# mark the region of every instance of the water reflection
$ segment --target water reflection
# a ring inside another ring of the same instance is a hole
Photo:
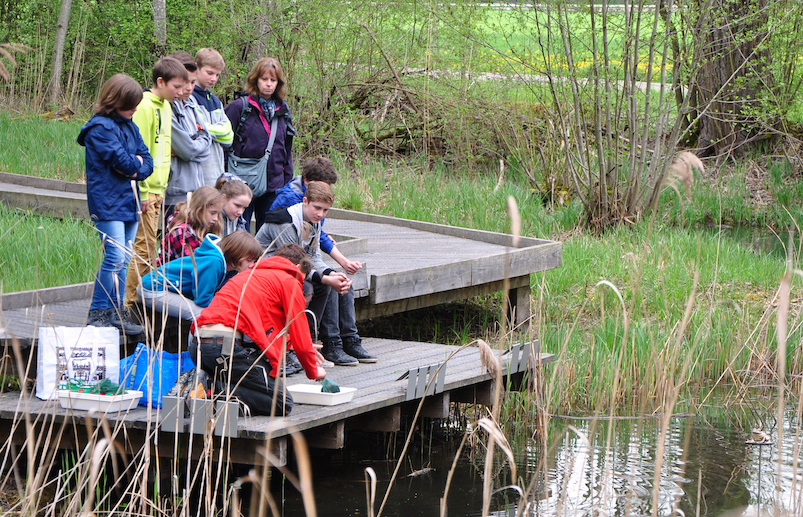
[[[510,444],[518,451],[518,480],[513,480],[499,453],[493,470],[495,489],[516,483],[531,494],[523,501],[513,489],[502,489],[492,497],[492,515],[516,515],[521,504],[525,515],[573,516],[578,515],[638,516],[655,514],[667,517],[677,515],[756,515],[760,494],[761,510],[772,516],[777,508],[781,515],[800,515],[803,508],[799,459],[800,439],[797,414],[789,412],[780,426],[774,425],[772,415],[718,411],[712,416],[672,418],[663,434],[659,418],[600,421],[553,418],[550,424],[547,445],[529,439]],[[314,461],[314,490],[319,515],[367,515],[363,470],[370,464],[379,477],[377,510],[396,464],[382,459],[389,446],[366,446],[371,441],[361,436],[362,449],[352,447],[349,452],[319,453]],[[445,441],[439,445],[415,448],[403,465],[382,514],[388,516],[437,515],[457,444]],[[481,516],[484,449],[476,449],[474,454],[464,453],[458,461],[448,498],[448,516]],[[284,499],[282,512],[285,516],[304,515],[300,496],[291,488],[278,486],[273,489]],[[752,427],[764,427],[774,444],[760,447],[746,444]],[[406,477],[411,471],[427,466],[436,469],[424,476]],[[655,471],[660,459],[660,470],[656,480]]]

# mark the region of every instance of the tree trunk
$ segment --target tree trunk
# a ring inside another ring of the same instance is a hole
[[[761,102],[766,101],[776,87],[770,67],[770,53],[767,39],[768,21],[767,0],[715,0],[711,25],[707,32],[705,54],[711,57],[703,62],[691,103],[694,110],[701,114],[699,121],[697,146],[701,155],[720,155],[733,152],[742,153],[756,147],[764,138],[766,128],[776,126],[778,121]]]
[[[166,42],[167,35],[166,12],[166,0],[153,0],[154,34],[156,41],[156,54],[159,58],[164,55],[167,47]]]
[[[60,12],[55,33],[55,39],[52,58],[51,75],[50,82],[48,88],[49,93],[48,98],[51,105],[57,105],[61,92],[61,79],[64,49],[71,9],[72,0],[62,0],[61,5]]]

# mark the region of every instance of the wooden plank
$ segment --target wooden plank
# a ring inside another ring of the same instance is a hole
[[[475,240],[509,247],[512,243],[512,236],[507,234],[458,227],[386,216],[333,208],[327,213],[327,218],[349,220],[362,221],[416,229],[438,234]],[[519,248],[555,242],[529,237],[520,237]]]
[[[450,403],[450,395],[449,391],[444,393],[438,394],[426,397],[421,410],[421,416],[427,418],[433,418],[440,419],[449,417]]]
[[[57,287],[0,294],[0,310],[11,310],[30,307],[36,307],[45,304],[50,304],[84,299],[91,296],[94,286],[94,282],[75,284]]]
[[[370,302],[376,304],[428,295],[434,293],[472,286],[470,265],[464,262],[450,264],[388,274],[380,275],[371,275]]]
[[[452,401],[456,402],[474,404],[479,404],[488,406],[492,405],[493,399],[493,381],[487,380],[480,383],[458,389],[451,392],[451,397]]]
[[[526,276],[528,281],[526,286],[511,288],[508,292],[508,298],[509,302],[508,309],[508,318],[517,326],[529,323],[531,313],[530,309],[531,295],[531,291],[529,283],[529,276]]]
[[[510,278],[529,274],[559,267],[561,263],[561,243],[551,243],[534,248],[510,249],[499,254],[485,257],[471,261],[472,272],[470,284],[474,285],[504,279],[506,274]]]
[[[78,194],[86,194],[86,185],[82,183],[72,182],[47,178],[43,178],[10,173],[0,172],[0,183],[19,185],[31,188],[52,190],[62,192],[68,192]]]
[[[498,281],[480,285],[445,291],[409,298],[375,304],[370,303],[370,298],[355,299],[355,310],[358,321],[363,321],[371,318],[396,314],[407,311],[468,299],[476,296],[498,292],[504,290],[504,281]],[[529,287],[529,276],[525,284]],[[520,286],[510,286],[515,288]],[[512,282],[517,279],[511,279]]]
[[[24,188],[16,189],[12,186],[0,190],[0,203],[13,208],[20,208],[56,218],[73,219],[88,219],[86,199],[77,198],[75,194],[57,193],[50,195],[48,191],[28,192]]]
[[[346,430],[353,429],[358,429],[363,431],[386,432],[394,432],[400,430],[401,426],[401,409],[399,405],[387,408],[381,409],[356,417],[354,417],[346,421]]]
[[[308,446],[312,448],[333,449],[340,449],[344,447],[345,443],[345,429],[343,420],[315,428],[304,432],[304,436]]]

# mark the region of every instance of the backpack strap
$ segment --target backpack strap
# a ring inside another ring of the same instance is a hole
[[[248,117],[252,109],[248,101],[248,96],[250,95],[246,95],[239,98],[242,100],[241,112],[237,127],[235,131],[235,135],[238,139],[239,142],[243,142],[243,138],[241,134],[241,129],[245,121]]]

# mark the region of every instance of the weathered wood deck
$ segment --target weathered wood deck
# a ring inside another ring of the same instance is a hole
[[[324,226],[347,257],[365,262],[366,268],[354,278],[358,320],[387,315],[509,289],[513,318],[518,324],[528,321],[530,313],[530,274],[560,266],[561,243],[525,237],[514,248],[508,235],[332,209]],[[364,340],[365,347],[380,358],[379,364],[332,368],[328,374],[342,386],[359,388],[354,400],[346,404],[329,407],[297,405],[290,417],[273,419],[266,417],[241,418],[226,450],[234,462],[255,463],[256,451],[270,434],[278,457],[286,455],[288,433],[294,428],[303,432],[311,446],[342,448],[346,431],[352,427],[377,431],[399,430],[402,412],[416,406],[419,400],[407,401],[407,381],[398,378],[410,369],[442,361],[456,347],[370,338]],[[34,345],[40,326],[84,326],[93,284],[79,285],[0,295],[0,342],[8,346],[14,337],[23,346]],[[20,442],[36,437],[54,422],[70,428],[61,439],[79,441],[87,434],[78,429],[97,424],[83,412],[75,413],[58,408],[57,403],[7,394],[0,396],[0,431]],[[446,417],[451,401],[490,403],[491,378],[482,372],[476,347],[460,351],[447,365],[443,391],[427,398],[423,416]],[[76,187],[45,180],[34,187],[0,187],[0,202],[55,214],[85,213],[85,199]],[[134,452],[144,443],[173,443],[173,434],[159,430],[157,411],[140,408],[118,419],[106,418],[124,433],[127,446]],[[186,446],[193,441],[193,455],[206,440],[188,440],[193,434],[185,432],[178,439]],[[22,419],[25,414],[34,419],[34,432],[29,437]],[[533,364],[553,360],[550,354],[541,354]],[[308,381],[300,374],[290,378],[291,383]],[[172,447],[159,448],[159,453],[172,454]],[[525,372],[517,372],[510,377],[519,380]]]
[[[338,240],[340,250],[350,258],[365,262],[365,269],[355,276],[355,289],[357,316],[359,320],[392,314],[508,289],[513,318],[516,323],[525,323],[530,317],[530,274],[560,266],[561,242],[522,237],[517,247],[512,249],[510,236],[502,234],[340,210],[332,210],[325,224],[326,229]],[[25,345],[35,342],[39,326],[80,326],[85,324],[91,293],[91,284],[79,284],[74,286],[0,295],[0,340],[16,337]]]
[[[441,362],[460,347],[434,344],[369,338],[364,341],[365,349],[381,358],[377,364],[363,364],[353,367],[333,367],[328,370],[329,376],[342,386],[358,388],[353,401],[329,407],[297,404],[289,417],[270,418],[266,416],[240,417],[237,429],[227,446],[228,455],[233,462],[254,464],[258,462],[257,451],[270,436],[275,454],[284,462],[287,446],[287,435],[294,430],[302,431],[310,447],[343,448],[347,429],[356,428],[365,431],[395,431],[400,429],[402,411],[414,411],[422,397],[407,402],[408,380],[398,378],[411,369]],[[80,445],[82,437],[87,436],[86,428],[98,426],[98,415],[91,415],[85,411],[72,411],[61,408],[57,401],[42,401],[33,397],[20,397],[19,393],[0,394],[0,435],[13,437],[18,444],[42,435],[51,427],[57,430],[64,426],[63,445]],[[427,397],[422,410],[422,417],[444,418],[448,416],[450,402],[490,403],[492,395],[492,382],[481,366],[478,347],[468,347],[457,352],[446,364],[443,391]],[[176,433],[163,432],[158,425],[161,411],[140,406],[123,415],[111,414],[105,416],[115,433],[125,437],[124,442],[130,453],[137,453],[145,442],[173,444]],[[553,361],[552,354],[538,354],[530,359],[531,367]],[[511,355],[497,351],[505,368],[515,371],[516,365],[511,363]],[[288,384],[313,383],[300,373],[288,378]],[[33,422],[34,433],[28,433],[25,424],[26,414]],[[186,448],[190,433],[178,433]],[[206,440],[194,439],[196,449],[204,447]],[[520,382],[524,371],[510,376],[512,380]],[[160,453],[170,456],[172,452],[172,444]]]

